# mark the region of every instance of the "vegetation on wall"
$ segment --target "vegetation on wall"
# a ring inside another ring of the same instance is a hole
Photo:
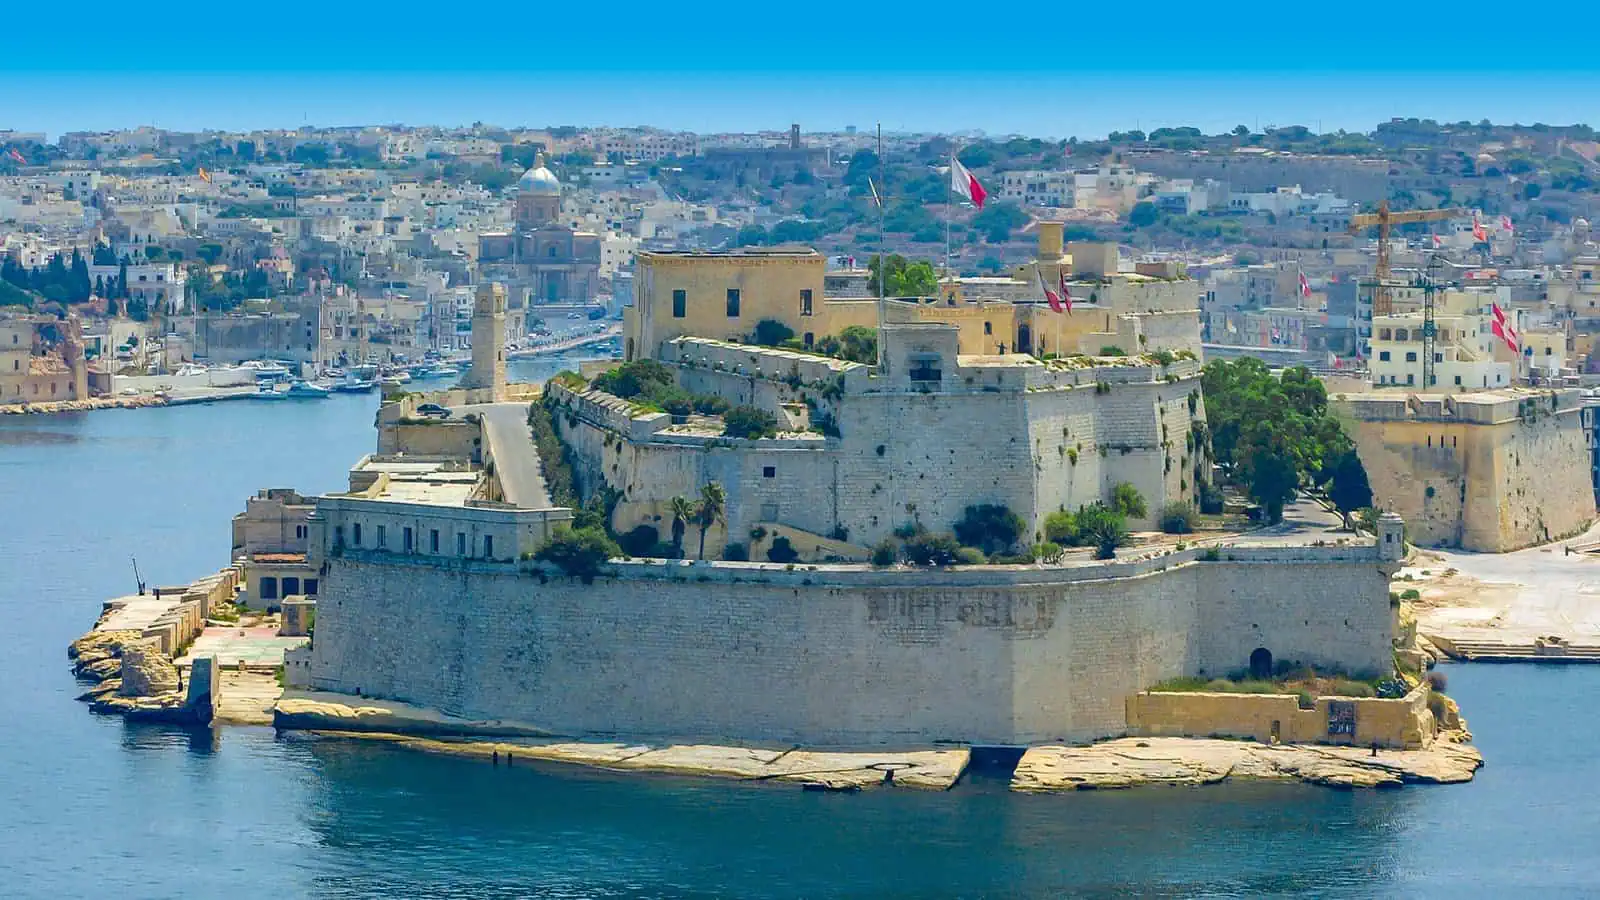
[[[733,438],[756,439],[772,437],[776,436],[778,423],[776,416],[765,410],[755,406],[741,405],[729,409],[723,416],[725,436]]]
[[[551,408],[553,404],[547,393],[542,401],[530,404],[528,422],[539,457],[541,472],[552,501],[558,507],[576,508],[581,505],[571,459],[571,452],[559,438],[555,430]]]
[[[838,336],[828,335],[816,341],[815,350],[822,354],[852,362],[872,365],[877,363],[877,329],[862,326],[848,326]]]
[[[622,555],[622,549],[601,527],[593,526],[573,528],[563,526],[557,528],[550,538],[534,554],[535,559],[556,565],[567,575],[582,578],[585,583],[589,583],[608,559]]]

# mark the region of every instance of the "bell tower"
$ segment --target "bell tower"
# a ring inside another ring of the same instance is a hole
[[[487,282],[479,286],[475,298],[472,322],[472,367],[459,384],[464,389],[490,389],[495,400],[504,397],[506,385],[505,324],[507,302],[505,285],[495,282]]]

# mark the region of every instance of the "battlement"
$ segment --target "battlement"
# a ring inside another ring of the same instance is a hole
[[[1573,412],[1582,406],[1582,391],[1578,389],[1545,389],[1506,388],[1498,390],[1455,394],[1409,393],[1378,391],[1335,395],[1334,399],[1345,408],[1350,416],[1360,421],[1406,421],[1493,425],[1545,415]]]

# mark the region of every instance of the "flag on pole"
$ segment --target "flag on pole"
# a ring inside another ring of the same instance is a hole
[[[1051,308],[1053,312],[1060,313],[1064,311],[1060,295],[1050,289],[1043,278],[1042,269],[1036,266],[1036,276],[1039,286]]]
[[[205,183],[211,183],[212,179],[210,174],[203,166],[198,168],[198,175]]]
[[[951,187],[954,193],[972,203],[981,211],[988,193],[975,177],[952,155],[950,168],[951,180]]]
[[[1492,333],[1501,339],[1513,353],[1520,355],[1521,351],[1519,336],[1507,316],[1504,310],[1496,304],[1492,304]]]
[[[868,181],[869,183],[869,188],[874,206],[881,208],[883,206],[883,202],[875,184],[869,175]]]
[[[1432,243],[1434,248],[1437,249],[1441,248],[1443,244],[1443,239],[1441,235],[1435,234],[1432,237]]]
[[[1502,215],[1500,222],[1501,228],[1505,232],[1510,233],[1514,232],[1514,229],[1512,221],[1508,215]]]
[[[1307,299],[1311,298],[1311,289],[1307,278],[1303,271],[1299,273],[1299,284],[1301,296]]]
[[[1487,241],[1487,233],[1477,213],[1474,213],[1473,220],[1473,234],[1475,241],[1482,243]]]
[[[7,149],[7,155],[19,165],[25,165],[27,161],[15,147]]]
[[[1070,315],[1072,310],[1072,299],[1069,291],[1065,269],[1061,269],[1059,273],[1058,285],[1060,294],[1066,313]]]

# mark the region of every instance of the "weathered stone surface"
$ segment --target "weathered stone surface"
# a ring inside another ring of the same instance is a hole
[[[169,658],[152,646],[141,643],[130,643],[123,650],[121,660],[121,686],[118,693],[124,697],[149,697],[177,691],[180,685],[177,669]]]
[[[120,658],[126,646],[141,640],[141,632],[126,630],[107,630],[103,631],[92,631],[72,642],[68,648],[68,657],[74,661],[74,673],[79,676],[103,681],[120,673]]]
[[[1293,780],[1339,787],[1397,787],[1405,783],[1452,783],[1468,781],[1484,761],[1475,747],[1441,738],[1424,750],[1380,750],[1375,757],[1368,748],[1309,745],[1267,745],[1250,742],[1184,738],[1124,738],[1082,747],[1047,746],[1028,749],[1018,766],[1012,781],[1013,790],[1039,792],[1128,787],[1147,784],[1200,785],[1231,779]]]

